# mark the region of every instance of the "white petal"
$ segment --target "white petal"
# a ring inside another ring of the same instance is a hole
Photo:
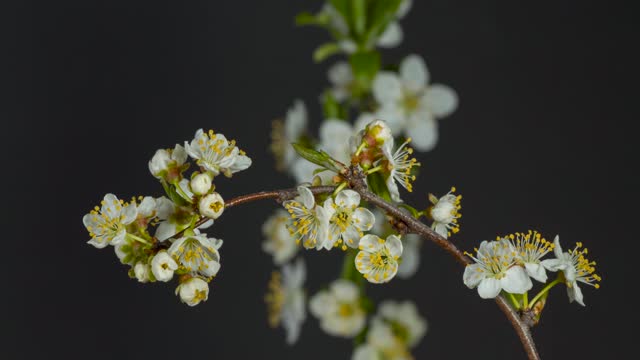
[[[454,90],[448,86],[440,84],[433,84],[426,90],[425,99],[427,105],[434,116],[438,118],[445,117],[451,114],[458,107],[458,96]]]
[[[391,176],[389,176],[386,181],[386,184],[392,199],[395,202],[402,202],[402,200],[400,197],[399,189],[396,183],[395,184],[395,179]]]
[[[345,86],[353,81],[353,76],[350,64],[344,61],[339,61],[329,68],[328,73],[328,77],[330,82],[336,85],[341,86]]]
[[[326,291],[322,291],[311,297],[309,304],[309,309],[312,314],[317,317],[321,318],[333,310],[337,305],[335,298]]]
[[[353,302],[357,300],[359,296],[359,290],[352,281],[340,279],[333,282],[330,286],[332,292],[336,299],[340,302],[345,302],[349,303]]]
[[[366,235],[360,239],[359,244],[359,248],[364,251],[369,252],[376,252],[382,248],[384,246],[383,243],[379,237],[371,234]]]
[[[463,276],[463,281],[466,286],[471,289],[476,287],[485,277],[485,272],[481,271],[480,265],[476,264],[473,264],[466,266]]]
[[[543,260],[541,263],[542,266],[548,270],[555,272],[559,270],[564,270],[567,266],[567,264],[563,261],[559,259],[546,259],[548,260]]]
[[[534,279],[542,283],[546,283],[547,279],[547,275],[544,267],[540,264],[525,263],[525,268],[528,275]]]
[[[360,114],[355,122],[354,127],[354,131],[359,131],[364,130],[367,125],[375,120],[375,118],[374,114],[367,112],[365,112]]]
[[[400,257],[402,254],[403,250],[403,246],[401,241],[398,237],[394,235],[391,235],[387,237],[385,245],[389,251],[392,256],[396,257]]]
[[[428,112],[424,112],[417,114],[412,114],[407,125],[406,131],[408,136],[412,138],[412,142],[411,145],[417,150],[423,152],[432,150],[435,146],[438,140],[438,127],[437,122]]]
[[[403,38],[403,32],[401,27],[397,21],[391,21],[387,27],[377,40],[376,45],[383,48],[392,48],[398,46],[402,42]]]
[[[522,267],[518,266],[514,266],[505,272],[505,276],[500,280],[501,287],[507,292],[515,294],[522,294],[527,291],[531,289],[533,285],[530,278]]]
[[[394,103],[389,103],[381,104],[382,107],[375,113],[375,118],[380,119],[385,121],[391,130],[392,134],[396,136],[400,135],[406,128],[407,124],[407,119],[401,107],[397,103],[393,102]]]
[[[397,11],[396,16],[397,18],[401,19],[406,16],[411,9],[413,4],[413,0],[403,0],[400,5]]]
[[[401,62],[399,71],[402,83],[403,86],[413,94],[415,94],[425,88],[429,80],[429,73],[423,58],[417,55],[413,54],[408,56]]]
[[[420,238],[416,235],[412,234],[408,234],[404,236],[402,261],[399,265],[398,272],[398,276],[404,279],[408,279],[416,273],[419,267],[420,261],[420,245],[419,247]]]
[[[361,199],[360,195],[356,192],[352,190],[346,189],[337,194],[335,198],[335,203],[339,206],[344,208],[348,208],[358,206],[360,203]]]
[[[559,235],[555,235],[557,236],[554,239],[554,255],[559,259],[564,259],[564,256],[562,248],[559,241]]]
[[[489,277],[482,279],[478,286],[478,293],[482,299],[490,299],[495,298],[499,294],[501,290],[500,281],[495,279],[496,278]]]
[[[583,294],[580,288],[577,283],[578,282],[573,282],[571,288],[568,287],[567,289],[570,301],[571,302],[575,301],[579,303],[580,305],[585,306],[585,304],[583,298]]]
[[[397,75],[391,72],[381,71],[375,78],[373,84],[373,93],[376,100],[379,104],[396,103],[401,99],[403,95],[401,82]]]
[[[372,228],[375,223],[375,217],[373,213],[369,210],[365,208],[357,208],[353,213],[352,217],[354,221],[354,225],[360,230],[364,231],[368,231]]]
[[[303,205],[308,209],[313,209],[315,205],[315,200],[314,196],[310,190],[306,187],[302,186],[299,186],[298,189],[302,202]]]
[[[359,241],[361,236],[361,232],[354,226],[349,226],[342,235],[343,240],[345,244],[352,248],[358,248]]]
[[[156,229],[155,236],[159,241],[163,241],[169,238],[177,233],[176,229],[176,225],[171,223],[168,221],[164,221],[160,223]]]

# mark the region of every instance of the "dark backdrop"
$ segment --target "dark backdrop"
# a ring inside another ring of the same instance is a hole
[[[109,191],[124,197],[143,194],[160,195],[162,190],[148,173],[147,162],[156,149],[189,139],[198,127],[212,128],[238,140],[254,160],[254,166],[230,180],[220,180],[218,187],[226,197],[257,190],[289,186],[293,181],[272,171],[273,162],[267,152],[270,120],[283,114],[296,96],[307,100],[316,127],[321,113],[315,100],[326,84],[325,71],[330,62],[317,66],[310,61],[313,48],[328,38],[320,29],[295,29],[292,18],[298,11],[319,9],[318,1],[81,1],[21,1],[2,11],[3,53],[2,85],[8,90],[2,105],[2,269],[2,354],[4,359],[84,358],[95,359],[132,358],[144,359],[179,358],[242,359],[246,358],[317,359],[349,359],[352,343],[323,335],[312,317],[305,325],[300,343],[287,348],[281,331],[268,330],[262,297],[272,268],[271,259],[260,251],[260,225],[273,208],[273,203],[258,203],[228,212],[211,232],[224,239],[222,272],[213,284],[209,301],[193,309],[179,303],[172,284],[141,285],[129,279],[110,248],[100,251],[86,244],[87,235],[80,218]],[[453,240],[466,250],[501,233],[537,228],[550,238],[559,233],[565,247],[579,240],[587,243],[604,279],[600,290],[584,287],[586,308],[569,303],[563,289],[555,290],[535,334],[543,358],[629,358],[636,349],[633,332],[620,329],[636,321],[635,213],[638,179],[635,135],[637,83],[630,76],[636,64],[625,49],[638,46],[631,11],[603,1],[538,1],[534,2],[419,0],[402,25],[407,37],[402,47],[384,54],[390,62],[412,51],[424,56],[435,80],[450,85],[460,93],[461,105],[454,115],[441,122],[441,141],[435,151],[419,156],[425,167],[408,202],[425,205],[427,191],[442,193],[455,184],[464,196],[462,232]],[[524,359],[517,337],[492,301],[484,301],[462,284],[462,269],[439,249],[427,243],[420,271],[412,281],[399,280],[371,290],[376,298],[414,299],[430,323],[430,331],[415,352],[416,358],[453,359]],[[309,252],[310,288],[313,292],[339,274],[339,255]]]

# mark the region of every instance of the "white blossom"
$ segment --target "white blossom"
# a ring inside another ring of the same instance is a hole
[[[288,213],[282,209],[278,209],[274,214],[269,217],[262,227],[262,232],[265,239],[262,244],[262,249],[267,253],[273,256],[274,262],[277,265],[282,265],[292,259],[298,251],[298,247],[294,238],[289,231],[288,226],[290,223],[290,218]]]
[[[383,166],[387,173],[386,184],[393,201],[398,202],[402,201],[397,183],[398,183],[408,191],[412,193],[413,189],[412,183],[417,177],[411,173],[413,168],[422,165],[416,159],[411,157],[413,153],[413,149],[406,146],[412,139],[407,139],[404,143],[400,145],[396,151],[392,153],[394,142],[390,141],[381,149],[385,158],[378,163]]]
[[[225,203],[223,199],[219,193],[216,192],[203,196],[198,203],[199,211],[201,215],[212,219],[216,219],[221,216],[224,211],[225,207]]]
[[[442,237],[447,238],[451,236],[451,234],[459,232],[459,225],[458,220],[461,216],[460,212],[462,196],[453,194],[457,190],[453,186],[450,191],[439,199],[432,194],[429,194],[429,201],[433,204],[429,209],[429,216],[433,221],[431,228]]]
[[[308,118],[306,106],[302,100],[296,99],[291,107],[287,111],[284,121],[280,120],[274,120],[271,135],[271,143],[270,148],[276,159],[277,167],[281,170],[291,170],[293,164],[299,157],[290,143],[297,143],[306,130],[308,122]]]
[[[424,336],[427,330],[427,323],[425,319],[421,317],[414,303],[410,301],[399,302],[387,300],[380,303],[376,317],[390,325],[394,332],[394,335],[404,342],[409,347],[413,347],[417,345]]]
[[[190,187],[193,193],[197,195],[203,195],[207,193],[211,190],[212,186],[212,180],[211,176],[207,173],[199,173],[192,178],[190,182]]]
[[[360,238],[364,236],[364,231],[368,231],[373,227],[375,220],[374,215],[367,209],[363,207],[359,207],[361,198],[357,192],[348,189],[340,191],[335,197],[335,200],[330,197],[325,201],[324,206],[326,212],[329,219],[329,227],[328,240],[324,244],[325,249],[329,250],[333,247],[343,243],[343,250],[346,250],[346,246],[357,249]]]
[[[127,232],[125,227],[136,220],[137,214],[136,202],[126,203],[112,194],[106,194],[101,204],[101,208],[96,207],[83,217],[83,222],[92,239],[87,242],[97,248],[103,248],[109,245],[117,245],[125,240]]]
[[[383,360],[378,350],[373,346],[367,343],[364,343],[355,348],[353,355],[352,354],[351,360]]]
[[[290,215],[292,222],[289,228],[291,234],[296,240],[297,244],[302,243],[303,246],[308,249],[314,248],[318,250],[324,248],[324,243],[328,240],[329,218],[325,209],[321,206],[316,206],[315,198],[309,189],[303,186],[298,186],[299,195],[296,199],[285,201],[283,205]]]
[[[216,134],[211,130],[207,133],[199,129],[191,143],[185,142],[185,148],[187,153],[196,161],[198,165],[203,167],[215,176],[222,172],[226,177],[231,177],[233,173],[247,169],[252,163],[251,159],[241,150],[235,144],[234,140],[229,141],[223,134]]]
[[[150,278],[151,269],[149,265],[142,262],[137,262],[134,267],[134,274],[136,278],[139,282],[144,283],[149,282]]]
[[[181,237],[174,242],[168,250],[169,255],[179,263],[179,265],[189,272],[197,273],[205,277],[212,277],[216,275],[220,268],[220,255],[218,250],[222,245],[222,241],[214,238],[209,238],[203,234],[196,234],[196,235]]]
[[[208,299],[209,287],[207,282],[197,277],[193,277],[180,284],[176,289],[176,295],[179,295],[182,302],[190,306],[194,306],[199,304],[199,303]]]
[[[523,267],[517,264],[516,251],[512,244],[505,239],[495,241],[483,241],[480,246],[476,251],[476,256],[466,253],[476,262],[465,268],[463,279],[464,283],[470,288],[477,288],[480,297],[485,299],[494,298],[503,290],[509,293],[522,294],[526,292],[532,288],[532,282]]]
[[[151,269],[155,278],[159,281],[166,282],[173,278],[174,271],[178,269],[178,265],[174,259],[164,250],[159,252],[155,255],[151,261]]]
[[[187,159],[187,154],[184,148],[177,143],[173,149],[158,149],[148,164],[150,172],[153,176],[159,179],[164,179],[171,183],[180,178],[180,174]]]
[[[285,329],[286,335],[286,342],[293,345],[299,337],[302,325],[306,318],[306,298],[304,290],[304,284],[306,277],[306,269],[303,259],[298,259],[295,264],[290,265],[288,264],[282,268],[282,275],[278,272],[273,273],[269,286],[269,292],[265,298],[269,309],[269,322],[272,327],[276,327],[280,324]]]
[[[335,281],[330,285],[328,290],[322,290],[311,298],[310,303],[310,310],[313,315],[319,319],[321,328],[330,335],[335,336],[349,338],[356,336],[362,330],[365,325],[366,315],[360,304],[360,293],[357,286],[349,280],[340,279]]]
[[[410,55],[401,62],[399,74],[387,71],[379,72],[373,82],[373,94],[380,107],[377,116],[387,121],[396,136],[404,132],[409,137],[414,138],[414,146],[421,151],[429,151],[435,146],[438,138],[437,119],[447,116],[454,111],[457,106],[458,100],[456,92],[447,86],[439,84],[429,85],[429,74],[423,59],[417,55]]]
[[[402,236],[401,240],[403,244],[403,252],[399,264],[397,276],[403,279],[407,279],[413,276],[418,270],[420,263],[420,248],[422,241],[421,236],[414,234],[407,234]],[[374,227],[370,231],[379,237],[385,238],[389,235],[395,232],[385,215],[380,209],[376,208],[372,211],[375,217]]]
[[[580,305],[585,306],[582,292],[578,284],[578,282],[592,286],[598,289],[600,286],[601,277],[595,273],[595,261],[590,261],[584,256],[588,254],[588,249],[583,247],[582,243],[578,242],[573,250],[567,252],[563,252],[559,240],[559,235],[554,238],[554,245],[553,249],[556,259],[551,259],[543,260],[541,263],[545,268],[551,271],[561,271],[563,272],[568,295],[570,302],[577,301]]]
[[[342,102],[351,96],[353,86],[355,81],[350,64],[344,61],[338,61],[328,69],[328,78],[332,85],[332,89],[331,91],[333,96],[338,102]]]
[[[398,261],[403,251],[403,247],[402,243],[398,237],[394,235],[390,235],[385,240],[375,235],[369,234],[360,239],[359,246],[360,250],[356,256],[355,261],[356,268],[370,283],[384,283],[389,281],[396,275],[398,268]]]
[[[510,241],[516,251],[516,259],[519,265],[524,266],[525,270],[530,277],[544,284],[547,280],[547,275],[544,267],[541,262],[541,258],[554,249],[554,244],[541,237],[541,234],[536,231],[529,231],[526,233],[517,233],[502,237]]]

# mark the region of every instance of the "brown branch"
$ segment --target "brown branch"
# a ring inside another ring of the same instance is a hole
[[[465,266],[471,264],[471,260],[451,242],[433,231],[430,227],[415,218],[410,214],[369,191],[363,181],[360,173],[346,173],[344,177],[349,179],[352,189],[358,192],[365,201],[385,211],[397,220],[405,224],[408,229],[428,240],[433,242],[451,255],[461,264]],[[511,323],[519,337],[530,360],[540,360],[528,325],[521,319],[517,311],[512,308],[503,296],[498,296],[495,300],[498,306],[503,312]],[[225,207],[229,208],[258,200],[273,199],[279,203],[295,198],[298,194],[297,188],[265,191],[235,197],[225,202]],[[323,194],[330,193],[335,190],[335,186],[317,186],[308,188],[315,194]],[[201,218],[195,223],[196,228],[207,222],[209,218]],[[183,230],[170,238],[178,238],[184,234]]]
[[[354,190],[358,191],[364,200],[384,210],[390,215],[404,223],[413,232],[434,243],[449,253],[460,263],[466,266],[472,261],[451,242],[436,233],[428,226],[411,215],[367,190],[362,188],[355,188]],[[528,325],[523,322],[517,311],[512,308],[504,297],[500,296],[495,299],[498,306],[503,312],[511,323],[516,331],[530,360],[539,360],[540,358],[538,353]]]

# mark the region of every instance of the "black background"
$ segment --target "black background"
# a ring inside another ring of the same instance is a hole
[[[236,139],[254,160],[254,166],[230,180],[222,179],[216,185],[226,198],[243,193],[292,185],[292,180],[273,171],[273,162],[267,151],[271,119],[282,115],[296,96],[307,101],[316,128],[321,118],[316,98],[327,84],[325,72],[332,60],[319,66],[310,61],[313,48],[328,39],[320,29],[294,28],[293,15],[302,10],[318,10],[319,1],[85,1],[4,2],[1,20],[4,100],[1,113],[3,157],[2,256],[2,359],[37,359],[82,356],[93,359],[215,358],[350,359],[351,343],[324,335],[310,316],[298,344],[287,348],[281,330],[271,331],[266,323],[263,295],[272,268],[271,259],[260,251],[260,226],[275,204],[256,203],[227,212],[209,233],[226,241],[222,251],[223,270],[213,284],[208,302],[190,309],[173,296],[174,284],[139,284],[129,278],[110,248],[100,251],[84,243],[89,239],[80,219],[109,191],[124,197],[162,194],[158,183],[148,174],[147,162],[156,149],[191,139],[197,127],[212,128]],[[414,194],[404,196],[409,203],[425,206],[427,192],[442,193],[455,184],[463,195],[462,232],[453,240],[467,251],[498,234],[537,228],[550,238],[559,233],[565,247],[583,240],[603,277],[601,290],[583,287],[587,308],[569,303],[562,287],[553,292],[541,323],[533,332],[543,359],[571,359],[629,358],[636,349],[634,333],[621,328],[635,324],[637,312],[636,210],[637,193],[636,110],[637,82],[630,77],[636,64],[628,51],[638,44],[632,11],[604,1],[538,1],[534,2],[419,0],[402,24],[406,36],[403,46],[383,54],[386,61],[397,61],[412,51],[424,57],[435,81],[451,85],[460,95],[461,105],[454,115],[441,121],[441,140],[436,149],[419,157],[424,166]],[[462,284],[462,269],[439,249],[427,243],[419,273],[410,281],[396,280],[384,287],[370,287],[374,298],[414,299],[431,328],[415,352],[416,358],[453,359],[472,357],[484,359],[524,359],[516,334],[492,301],[484,301]],[[340,260],[338,253],[307,252],[311,293],[338,275]]]

